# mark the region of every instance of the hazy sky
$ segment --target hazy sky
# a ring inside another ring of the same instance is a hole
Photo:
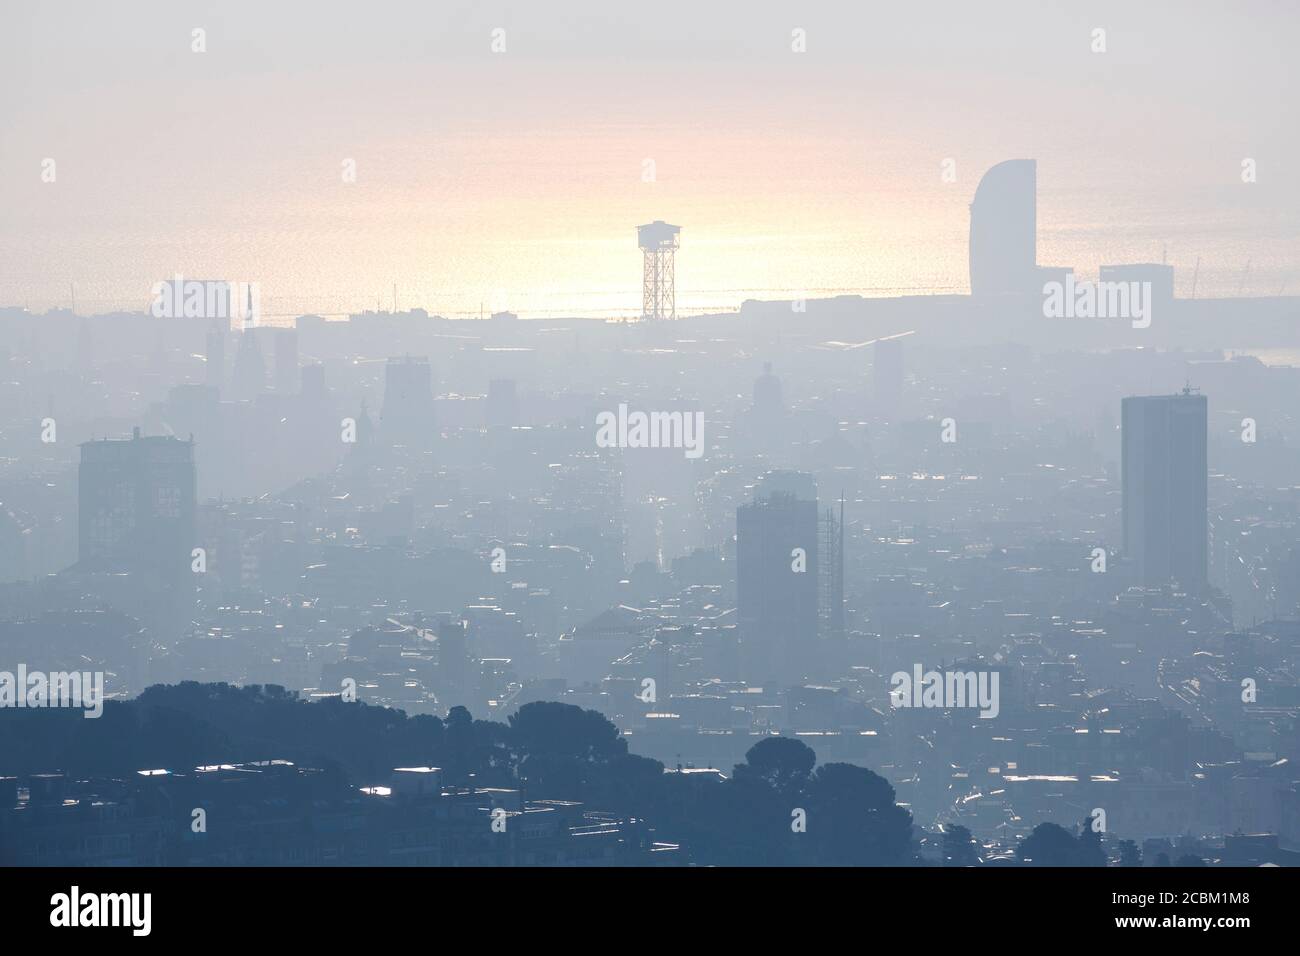
[[[147,305],[152,283],[175,274],[261,283],[263,309],[271,314],[373,308],[378,297],[449,314],[508,307],[527,315],[637,313],[641,264],[633,227],[657,217],[683,226],[677,284],[680,310],[734,308],[743,298],[829,292],[966,291],[967,208],[980,174],[1001,158],[1039,159],[1039,261],[1094,273],[1101,262],[1169,259],[1185,295],[1199,255],[1198,294],[1300,294],[1300,119],[1295,85],[1300,16],[1294,3],[936,3],[932,4],[684,3],[128,3],[19,4],[4,0],[0,38],[0,305],[63,306],[75,281],[80,312]],[[1241,161],[1256,159],[1258,182],[1241,183]],[[191,52],[193,28],[206,29],[206,53]],[[806,30],[806,53],[791,52],[793,29]],[[41,182],[43,159],[55,159],[56,182]],[[1106,53],[1091,52],[1096,27],[1106,29]],[[493,29],[504,28],[505,53],[492,53]],[[943,182],[941,163],[955,160],[957,182]],[[356,160],[356,183],[343,183],[344,160]]]

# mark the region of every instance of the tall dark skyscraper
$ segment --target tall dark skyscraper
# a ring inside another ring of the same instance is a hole
[[[86,570],[156,573],[162,581],[176,580],[189,574],[196,508],[196,476],[192,443],[167,436],[140,437],[138,428],[130,440],[99,440],[82,443],[78,490],[79,564]]]
[[[494,379],[490,381],[485,404],[485,420],[488,425],[511,426],[519,423],[519,406],[516,383],[514,379]]]
[[[251,401],[264,391],[266,384],[265,365],[260,344],[258,340],[258,328],[250,326],[242,330],[239,336],[239,342],[234,365],[232,388],[234,398],[239,401]]]
[[[1125,398],[1122,403],[1122,480],[1124,545],[1127,556],[1135,562],[1144,583],[1159,584],[1173,580],[1190,589],[1204,585],[1207,578],[1207,397],[1187,391],[1175,395]]]
[[[315,402],[323,402],[328,397],[324,366],[318,362],[302,367],[300,375],[300,386],[302,397]]]
[[[300,380],[298,332],[294,329],[276,329],[274,340],[274,373],[276,390],[282,394],[295,394],[299,390]]]
[[[772,371],[772,363],[765,363],[763,373],[755,382],[753,388],[753,415],[758,422],[768,423],[780,418],[786,414],[786,408],[781,381]]]
[[[427,357],[420,356],[390,357],[385,367],[385,383],[381,421],[382,435],[387,442],[424,447],[431,443],[436,431],[432,386],[432,371]]]
[[[211,387],[221,389],[225,384],[226,344],[230,334],[227,320],[212,320],[207,331],[206,340],[205,384]]]
[[[774,472],[760,485],[752,502],[737,508],[737,587],[742,665],[749,680],[797,682],[819,633],[819,528],[816,495],[810,476]]]
[[[466,705],[469,701],[470,662],[466,622],[462,620],[448,620],[440,623],[438,629],[438,663],[440,678],[440,690],[446,706]]]
[[[873,348],[873,396],[875,417],[890,420],[895,419],[900,412],[904,373],[903,341],[897,337],[875,341]]]

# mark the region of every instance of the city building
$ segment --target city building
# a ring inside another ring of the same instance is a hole
[[[83,571],[154,572],[164,581],[189,575],[196,508],[196,476],[193,443],[168,436],[141,437],[138,427],[130,440],[103,439],[82,443],[78,479],[78,562]]]
[[[816,495],[811,476],[771,472],[757,490],[753,501],[737,508],[737,591],[743,677],[757,682],[791,678],[802,671],[819,631],[818,596],[819,527]]]
[[[1208,532],[1207,517],[1207,397],[1185,389],[1181,394],[1124,398],[1122,404],[1122,479],[1124,548],[1145,584],[1176,582],[1191,590],[1206,584]]]
[[[429,444],[436,433],[432,386],[432,373],[428,358],[421,356],[390,357],[385,367],[383,404],[381,414],[381,428],[384,439],[390,443],[423,446]]]
[[[904,377],[904,359],[902,338],[878,339],[873,346],[873,414],[877,419],[894,420],[900,412]]]
[[[969,253],[970,287],[973,296],[1033,293],[1036,277],[1036,161],[1029,159],[1006,160],[988,170],[979,183],[971,207]]]

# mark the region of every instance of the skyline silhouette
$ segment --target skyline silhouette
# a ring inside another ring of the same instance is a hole
[[[583,3],[562,18],[518,7],[493,16],[464,5],[395,4],[359,19],[327,4],[315,18],[239,4],[140,4],[125,12],[20,7],[0,58],[7,123],[0,233],[0,303],[40,310],[69,307],[74,285],[82,314],[144,308],[151,284],[176,273],[259,282],[268,314],[348,313],[398,304],[462,318],[506,310],[526,316],[638,316],[628,224],[661,218],[687,227],[679,280],[681,314],[735,310],[745,299],[967,292],[965,233],[975,186],[982,173],[1009,156],[1039,160],[1041,258],[1092,274],[1104,262],[1168,262],[1178,267],[1180,295],[1216,296],[1296,294],[1300,189],[1286,171],[1300,163],[1292,98],[1296,13],[1271,8],[1267,19],[1205,5],[1189,17],[1180,4],[1092,5],[1086,14],[1015,2],[980,11],[949,4],[937,19],[904,9],[787,11],[779,4],[757,4],[740,16],[673,4],[611,16]],[[1240,180],[1243,158],[1260,164],[1249,187]],[[58,183],[42,181],[44,159],[56,161]],[[191,52],[191,30],[204,29],[204,53]],[[669,30],[675,11],[695,28]],[[1107,30],[1104,52],[1094,51],[1096,29]]]

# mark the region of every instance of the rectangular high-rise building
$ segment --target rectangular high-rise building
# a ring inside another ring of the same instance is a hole
[[[155,573],[165,582],[189,576],[195,530],[196,476],[192,443],[167,436],[141,437],[138,428],[130,440],[98,440],[82,443],[78,479],[79,564],[84,570]]]
[[[209,323],[206,340],[205,385],[219,390],[224,387],[226,356],[226,344],[229,337],[229,320],[215,320]]]
[[[464,620],[443,621],[438,628],[438,653],[439,693],[446,707],[472,705],[472,689],[469,685],[471,664],[467,636],[467,626]]]
[[[743,676],[752,682],[801,683],[819,632],[819,526],[817,502],[784,490],[763,494],[737,509],[737,597]]]
[[[904,378],[903,341],[899,338],[877,340],[874,344],[873,371],[874,417],[887,420],[895,420],[900,413]]]
[[[519,423],[519,406],[516,383],[513,379],[494,379],[490,381],[485,404],[485,420],[488,425],[511,426]]]
[[[428,358],[423,356],[389,357],[385,369],[384,392],[381,420],[381,433],[389,443],[426,446],[431,443],[436,433],[431,367]]]
[[[274,341],[274,365],[275,385],[277,392],[288,395],[298,393],[300,381],[298,335],[296,329],[276,329]]]
[[[1207,397],[1185,390],[1182,394],[1124,398],[1122,404],[1122,478],[1124,549],[1129,559],[1134,561],[1144,584],[1155,585],[1172,581],[1193,590],[1206,584],[1208,536],[1207,499],[1208,473],[1207,450]]]

